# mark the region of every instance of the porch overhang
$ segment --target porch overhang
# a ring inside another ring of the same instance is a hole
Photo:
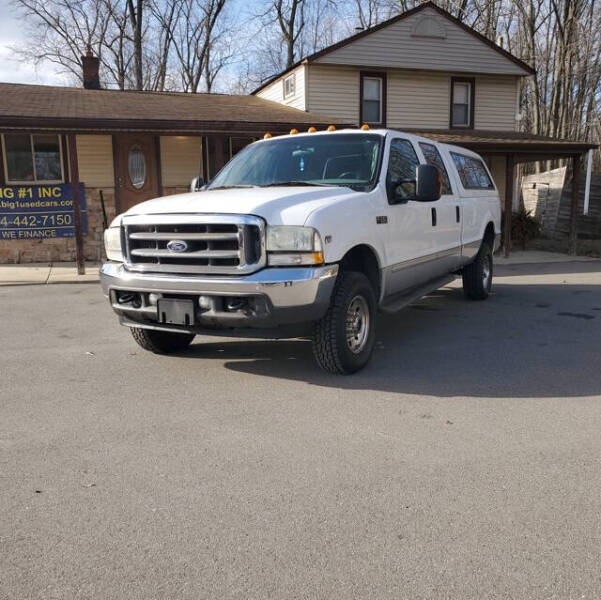
[[[598,144],[587,142],[562,139],[510,131],[480,130],[411,130],[411,132],[440,142],[462,146],[481,154],[492,155],[513,155],[514,164],[544,160],[567,158],[586,153],[588,150],[598,148]]]

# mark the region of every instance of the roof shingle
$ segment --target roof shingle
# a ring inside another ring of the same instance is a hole
[[[112,123],[117,129],[127,126],[134,128],[156,125],[156,129],[171,128],[181,128],[185,130],[223,124],[226,129],[242,124],[248,126],[270,124],[286,126],[295,125],[326,125],[340,121],[323,116],[305,112],[254,96],[198,93],[122,91],[118,90],[88,90],[82,88],[0,83],[0,126],[16,122],[39,121],[58,123],[65,121],[77,128],[86,125],[91,129],[95,123],[99,127],[109,127]]]

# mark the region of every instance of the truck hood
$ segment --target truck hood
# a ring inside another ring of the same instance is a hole
[[[124,215],[174,214],[181,213],[192,213],[251,214],[264,218],[271,225],[285,224],[302,226],[313,211],[326,205],[341,201],[348,197],[364,193],[354,191],[346,187],[303,187],[279,186],[266,188],[243,188],[205,191],[181,194],[158,198],[141,203],[128,210]]]

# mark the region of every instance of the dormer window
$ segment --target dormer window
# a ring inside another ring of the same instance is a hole
[[[295,92],[295,75],[294,73],[284,78],[283,83],[283,95],[284,99],[290,98],[290,97],[294,96]]]
[[[475,83],[473,78],[452,78],[451,83],[451,109],[450,128],[457,128],[473,129],[474,125],[474,111]]]

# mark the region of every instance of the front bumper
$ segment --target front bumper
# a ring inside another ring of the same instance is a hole
[[[310,322],[320,319],[327,310],[338,271],[338,265],[301,268],[266,268],[252,274],[238,277],[222,276],[207,277],[133,273],[126,270],[121,263],[107,262],[100,268],[100,280],[104,294],[109,298],[112,307],[125,325],[184,331],[200,332],[207,329],[240,328],[270,328]],[[185,298],[192,299],[197,307],[194,327],[167,325],[158,322],[156,297]]]

